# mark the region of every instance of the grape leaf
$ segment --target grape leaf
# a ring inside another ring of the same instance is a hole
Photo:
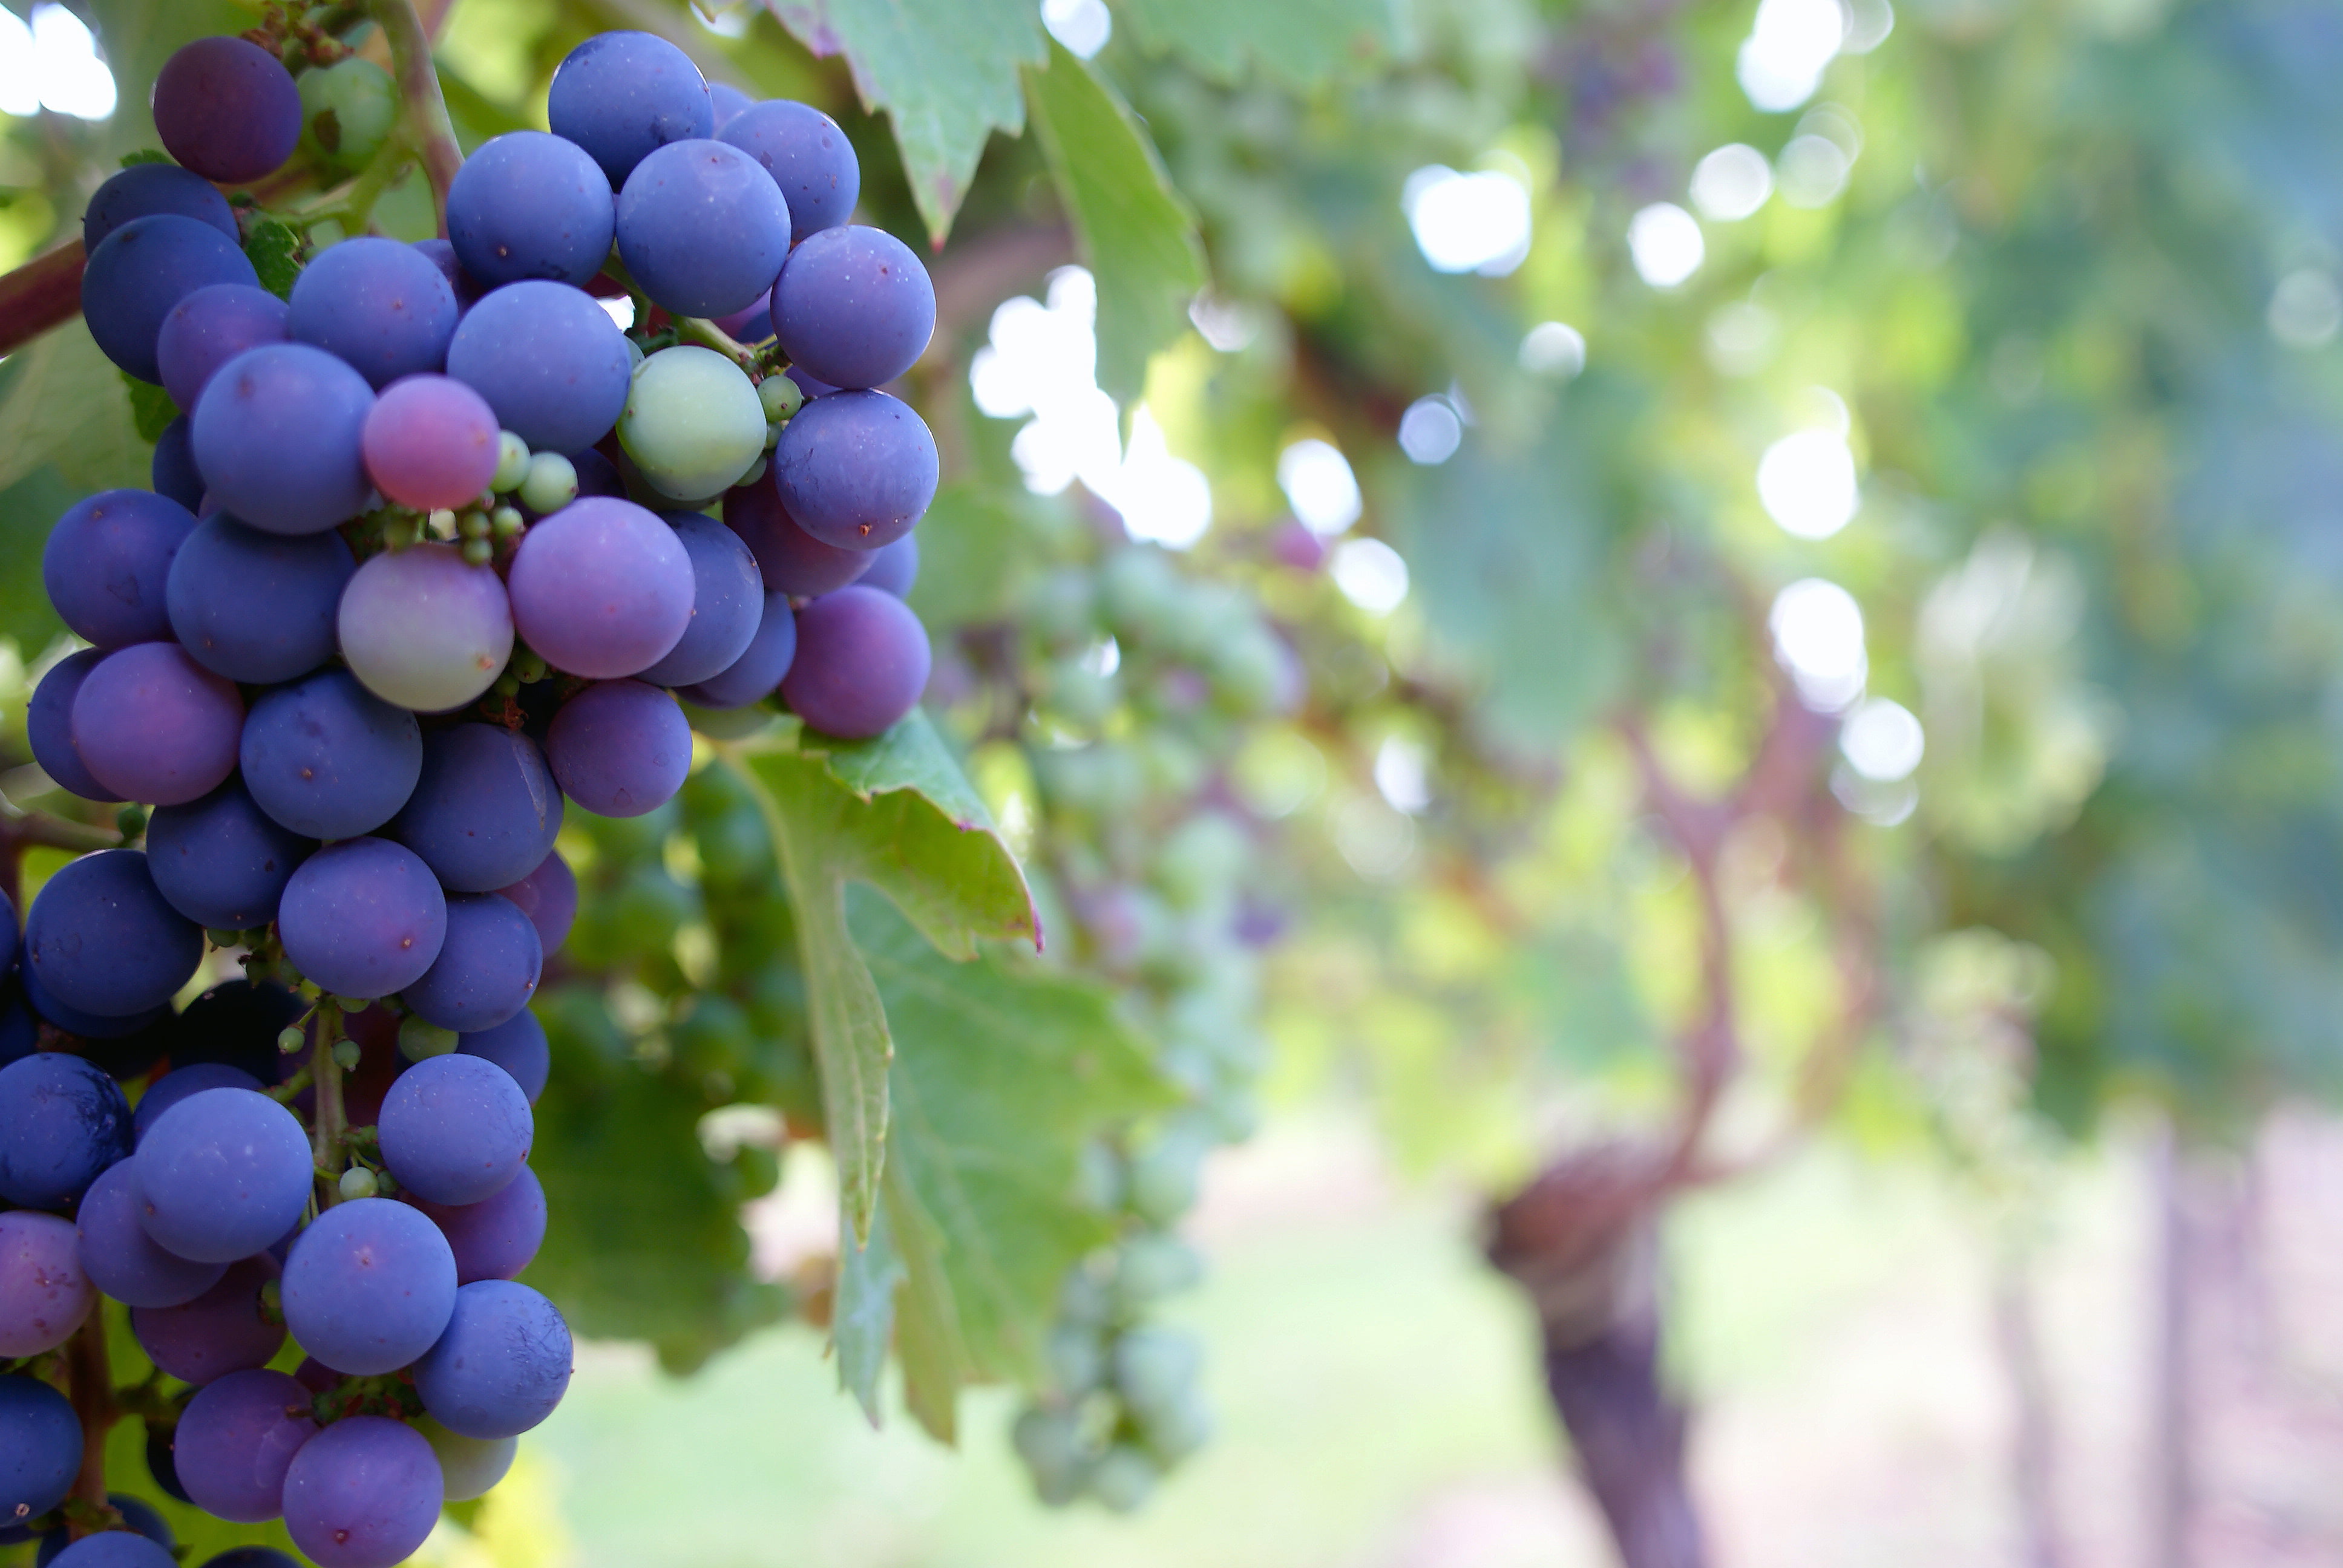
[[[299,236],[291,226],[275,217],[260,216],[249,224],[243,246],[256,271],[261,286],[281,298],[287,299],[301,270],[297,257]]]
[[[1397,35],[1391,0],[1131,0],[1119,2],[1150,52],[1175,54],[1208,76],[1232,84],[1256,62],[1266,74],[1294,85],[1313,86],[1345,66],[1388,53]]]
[[[0,364],[0,490],[9,487],[44,464],[53,464],[66,482],[85,491],[148,484],[152,453],[137,437],[129,394],[115,367],[104,357],[78,317],[35,340]]]
[[[784,731],[727,749],[752,786],[770,831],[793,910],[827,1130],[839,1169],[842,1208],[854,1236],[869,1236],[885,1152],[890,1045],[887,1020],[870,973],[847,927],[844,890],[849,881],[865,882],[883,891],[940,950],[955,958],[972,955],[979,937],[1039,939],[1037,918],[1022,872],[926,719],[916,711],[884,737],[854,744]]]
[[[1095,277],[1097,289],[1097,377],[1101,388],[1126,405],[1139,397],[1151,357],[1187,329],[1187,307],[1208,276],[1193,216],[1173,188],[1154,146],[1127,106],[1088,64],[1053,42],[1046,69],[1028,69],[1028,105],[1061,199],[1074,224],[1081,256]]]
[[[889,112],[913,196],[933,240],[940,245],[967,191],[991,131],[1021,134],[1024,108],[1019,69],[1047,58],[1038,7],[1029,0],[765,0],[773,15],[818,56],[845,55],[864,108]]]
[[[150,445],[157,441],[180,411],[166,391],[158,386],[140,380],[123,371],[122,380],[131,404],[134,427],[141,441]]]

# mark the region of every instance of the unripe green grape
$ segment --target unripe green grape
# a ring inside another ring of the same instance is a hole
[[[784,427],[781,424],[769,424],[767,427],[765,440],[765,449],[769,455],[777,446]]]
[[[459,514],[458,519],[458,531],[460,537],[468,540],[485,539],[489,534],[491,527],[488,514],[473,508]]]
[[[1214,1426],[1209,1411],[1192,1387],[1165,1408],[1140,1412],[1141,1430],[1148,1451],[1166,1465],[1174,1464],[1194,1453],[1209,1442]]]
[[[1063,658],[1051,662],[1047,673],[1041,699],[1052,713],[1085,729],[1097,727],[1111,713],[1121,698],[1114,678],[1102,675],[1080,659]]]
[[[334,1062],[344,1071],[355,1070],[359,1064],[362,1055],[361,1049],[355,1040],[345,1039],[336,1042],[331,1052]]]
[[[681,704],[687,719],[693,729],[714,739],[725,740],[746,739],[770,727],[779,716],[772,709],[758,704],[730,709],[709,709],[684,700]]]
[[[501,539],[516,538],[524,531],[526,522],[522,515],[517,508],[508,506],[498,506],[490,513],[490,527],[495,537]]]
[[[750,464],[735,483],[742,486],[753,484],[763,477],[769,466],[769,458],[761,452]]]
[[[375,1197],[379,1190],[379,1184],[374,1172],[363,1166],[355,1166],[342,1172],[337,1184],[341,1196],[347,1201],[356,1201]]]
[[[433,1024],[417,1015],[411,1015],[401,1020],[397,1035],[399,1053],[409,1062],[419,1061],[430,1057],[454,1052],[459,1044],[457,1031]]]
[[[365,166],[382,150],[395,127],[399,107],[397,89],[392,76],[379,65],[354,55],[327,67],[304,72],[297,81],[303,112],[302,146],[318,165],[333,172],[352,173]]]
[[[768,377],[757,386],[761,410],[767,421],[777,424],[787,421],[802,407],[804,400],[803,391],[793,379],[782,373]]]
[[[1138,1236],[1124,1244],[1118,1258],[1113,1290],[1117,1309],[1125,1316],[1134,1315],[1165,1297],[1193,1287],[1202,1280],[1202,1261],[1196,1252],[1174,1236],[1152,1234]]]
[[[629,374],[637,373],[646,362],[646,357],[641,345],[631,334],[626,334],[624,339],[630,360]]]
[[[466,540],[461,547],[461,556],[467,564],[475,567],[485,567],[494,558],[494,548],[486,538],[471,538]]]
[[[1059,1300],[1059,1312],[1064,1319],[1076,1323],[1104,1324],[1112,1313],[1112,1301],[1110,1292],[1087,1267],[1078,1267],[1069,1272],[1061,1286]]]
[[[1044,1359],[1052,1389],[1071,1397],[1088,1392],[1101,1384],[1107,1369],[1107,1349],[1095,1327],[1062,1322],[1052,1328],[1044,1344]]]
[[[1144,1505],[1151,1494],[1160,1474],[1157,1465],[1144,1452],[1123,1443],[1110,1448],[1089,1470],[1088,1483],[1091,1494],[1113,1513],[1132,1513]]]
[[[277,1041],[280,1053],[292,1054],[300,1050],[306,1043],[305,1031],[298,1027],[287,1027],[280,1031]]]
[[[1164,840],[1156,856],[1153,883],[1176,908],[1191,910],[1201,909],[1224,897],[1241,875],[1251,856],[1251,845],[1242,829],[1221,811],[1204,811],[1183,823]]]
[[[526,474],[518,488],[521,504],[542,516],[559,510],[577,497],[578,488],[577,473],[568,457],[557,453],[542,452],[531,456]]]
[[[1012,1447],[1027,1464],[1038,1470],[1063,1470],[1079,1466],[1085,1457],[1081,1424],[1076,1412],[1034,1406],[1022,1411],[1011,1427]]]
[[[633,377],[618,426],[618,439],[649,487],[674,499],[691,500],[719,495],[735,484],[763,456],[766,419],[757,390],[738,364],[722,355],[697,346],[681,346],[650,356]]]
[[[1189,1393],[1202,1368],[1202,1344],[1189,1332],[1158,1325],[1151,1325],[1128,1331],[1116,1341],[1111,1354],[1114,1383],[1128,1407],[1141,1415],[1172,1410]]]
[[[509,493],[520,486],[530,468],[531,454],[525,441],[512,431],[499,432],[498,462],[491,481],[491,489],[500,493]]]
[[[1166,1224],[1192,1208],[1198,1196],[1202,1166],[1207,1146],[1204,1139],[1188,1127],[1177,1127],[1133,1158],[1129,1164],[1128,1201],[1131,1211],[1152,1223]]]
[[[1185,608],[1183,588],[1172,568],[1158,549],[1139,546],[1119,553],[1106,563],[1100,575],[1100,604],[1108,623],[1120,637],[1144,644],[1169,641]]]

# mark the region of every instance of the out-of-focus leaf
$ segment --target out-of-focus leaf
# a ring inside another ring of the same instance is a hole
[[[879,1389],[896,1322],[897,1294],[907,1274],[894,1244],[888,1204],[882,1203],[874,1214],[867,1239],[858,1247],[842,1225],[831,1326],[839,1363],[840,1385],[853,1394],[874,1426],[881,1421]]]
[[[773,15],[817,55],[844,55],[865,109],[890,115],[915,201],[933,239],[940,244],[967,190],[991,131],[1022,132],[1024,107],[1019,69],[1047,58],[1038,7],[1028,0],[766,0]]]
[[[124,372],[122,379],[131,405],[135,430],[142,442],[151,445],[159,439],[164,431],[180,412],[167,392],[155,385],[138,380]]]
[[[0,490],[11,487],[44,465],[52,465],[66,482],[85,491],[147,485],[151,477],[151,451],[136,428],[130,396],[116,369],[99,350],[78,317],[38,338],[0,365]]]
[[[1192,214],[1172,187],[1149,135],[1110,85],[1086,63],[1053,42],[1046,68],[1027,71],[1028,105],[1064,206],[1073,220],[1082,256],[1097,281],[1097,378],[1101,387],[1124,404],[1135,399],[1143,387],[1149,358],[1188,328],[1187,308],[1208,276]]]
[[[1016,517],[981,487],[971,483],[956,483],[941,487],[917,530],[922,567],[909,599],[933,637],[970,622],[998,618],[1007,613],[1019,526]]]
[[[1391,0],[1120,0],[1120,8],[1134,24],[1141,41],[1151,52],[1174,54],[1207,75],[1232,84],[1256,64],[1268,75],[1295,85],[1312,85],[1344,68],[1387,54],[1397,34]]]
[[[50,466],[44,465],[0,492],[0,636],[12,637],[28,658],[65,630],[47,596],[42,574],[42,554],[51,527],[80,494]]]

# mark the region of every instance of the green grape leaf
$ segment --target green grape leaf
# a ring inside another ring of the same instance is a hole
[[[1397,25],[1391,0],[1121,0],[1119,6],[1132,22],[1141,43],[1151,52],[1174,54],[1209,77],[1233,84],[1256,62],[1267,75],[1294,85],[1312,86],[1343,69],[1387,54],[1397,39]]]
[[[140,380],[123,371],[121,377],[130,400],[134,427],[141,440],[151,445],[157,441],[180,411],[167,392],[161,387]]]
[[[1097,375],[1101,388],[1127,405],[1141,391],[1150,357],[1186,330],[1188,306],[1208,276],[1194,216],[1174,190],[1152,142],[1127,106],[1088,64],[1053,42],[1046,69],[1029,69],[1026,78],[1029,108],[1061,199],[1074,224],[1081,253],[1097,281]]]
[[[773,15],[817,56],[844,55],[865,110],[889,113],[915,202],[935,244],[941,245],[993,129],[1021,135],[1024,106],[1019,70],[1046,58],[1046,40],[1032,0],[765,0]]]
[[[908,1275],[895,1247],[888,1206],[882,1203],[875,1212],[867,1239],[858,1247],[842,1225],[830,1330],[837,1352],[841,1387],[853,1393],[874,1427],[881,1423],[879,1387],[894,1328],[897,1294]]]
[[[67,483],[84,491],[147,485],[152,455],[136,430],[131,397],[115,367],[104,357],[79,317],[41,337],[0,364],[0,488],[5,490],[45,465],[52,465]]]
[[[274,217],[261,216],[249,223],[244,243],[246,253],[258,275],[260,285],[279,297],[287,299],[301,270],[297,256],[300,237],[291,226]]]
[[[927,719],[916,711],[884,737],[854,744],[799,733],[791,750],[789,732],[729,750],[752,786],[768,825],[793,911],[826,1126],[840,1173],[841,1202],[852,1234],[867,1238],[876,1208],[886,1143],[890,1034],[876,986],[847,926],[844,890],[849,882],[867,883],[886,894],[940,950],[958,958],[973,954],[978,939],[1022,937],[1039,942],[1038,920],[1021,870]]]
[[[919,528],[921,568],[909,599],[934,637],[970,623],[1003,619],[1010,612],[1012,573],[1030,550],[1021,548],[1021,521],[990,486],[964,480],[940,488]]]

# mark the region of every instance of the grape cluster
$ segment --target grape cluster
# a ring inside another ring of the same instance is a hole
[[[83,313],[102,351],[183,410],[156,442],[153,490],[108,490],[69,509],[45,546],[44,580],[62,620],[89,646],[48,668],[26,710],[35,759],[63,790],[122,808],[123,845],[64,865],[4,934],[15,980],[0,1049],[0,1356],[54,1353],[110,1297],[160,1372],[194,1389],[153,1419],[157,1481],[225,1520],[277,1518],[320,1568],[372,1568],[403,1560],[451,1500],[486,1491],[568,1385],[570,1334],[550,1302],[515,1281],[544,1235],[544,1192],[527,1165],[548,1050],[528,1004],[577,912],[578,883],[554,846],[568,801],[608,820],[657,814],[687,780],[692,713],[722,729],[775,700],[829,734],[876,736],[916,706],[930,673],[927,635],[905,603],[938,456],[919,416],[881,390],[926,348],[935,299],[919,259],[888,234],[848,224],[860,179],[837,125],[796,103],[719,104],[686,55],[653,35],[617,32],[580,44],[555,76],[546,133],[498,136],[463,163],[447,193],[445,241],[344,237],[312,253],[279,297],[246,255],[260,207],[216,187],[268,176],[297,151],[347,171],[385,146],[388,78],[322,39],[275,54],[247,38],[206,38],[178,52],[156,79],[154,119],[173,162],[135,162],[91,198]],[[81,1462],[80,1418],[35,1365],[0,1380],[0,1530],[47,1532]],[[137,1521],[65,1549],[75,1568],[137,1551]],[[246,973],[173,1010],[206,961],[206,938]],[[268,1370],[289,1335],[308,1357],[294,1372]],[[604,305],[631,296],[630,333]]]

